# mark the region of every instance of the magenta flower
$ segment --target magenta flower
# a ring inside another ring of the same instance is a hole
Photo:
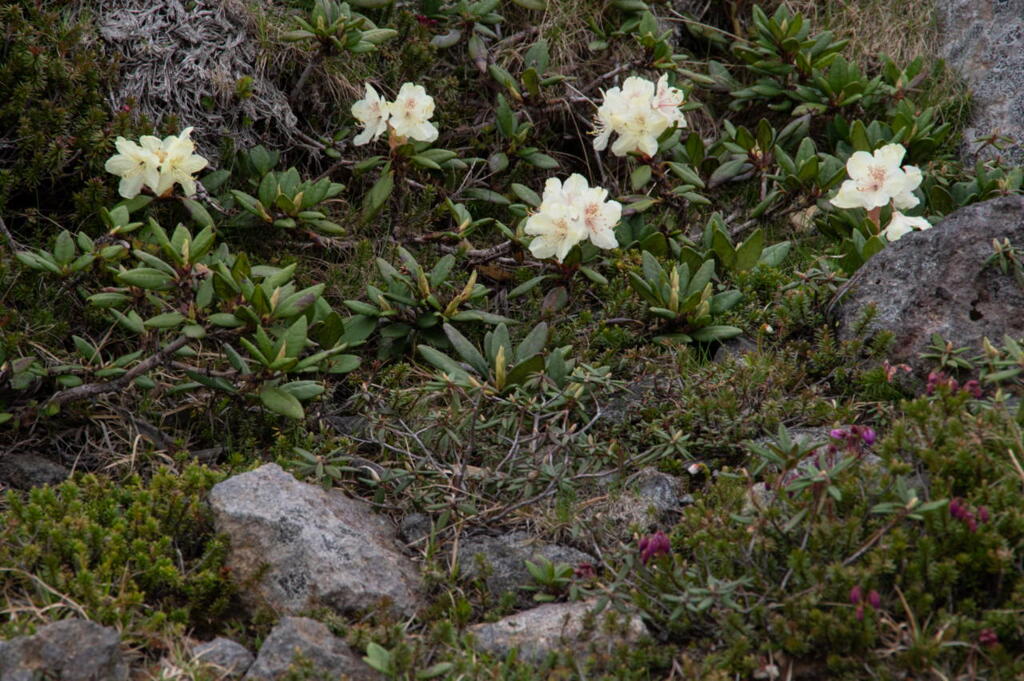
[[[881,598],[879,593],[875,590],[871,590],[868,595],[867,600],[871,607],[877,610],[881,604]]]
[[[652,535],[642,538],[639,543],[640,555],[642,563],[645,564],[650,560],[662,554],[669,555],[671,548],[669,537],[662,531],[660,530]]]
[[[979,521],[983,523],[987,523],[990,519],[990,515],[988,509],[984,506],[980,506],[977,510],[977,517]]]
[[[849,596],[850,602],[853,604],[857,604],[861,602],[862,598],[862,590],[861,586],[855,585],[851,590]]]
[[[991,648],[999,644],[998,636],[995,631],[989,628],[987,628],[980,631],[978,635],[978,641],[980,645]]]

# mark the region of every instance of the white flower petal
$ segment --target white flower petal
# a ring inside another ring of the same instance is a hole
[[[892,143],[884,146],[878,149],[874,152],[874,160],[878,163],[882,164],[890,168],[899,168],[907,150],[900,144]]]
[[[142,174],[123,177],[119,184],[119,193],[123,198],[130,199],[135,197],[140,193],[144,179]]]
[[[846,166],[848,176],[852,179],[859,179],[868,175],[874,159],[872,155],[864,151],[857,151],[852,154],[848,160]]]

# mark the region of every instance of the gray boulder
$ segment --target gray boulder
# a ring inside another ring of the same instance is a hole
[[[535,539],[525,532],[517,531],[497,536],[480,535],[466,539],[460,543],[457,554],[461,577],[465,579],[483,578],[489,592],[498,598],[508,591],[517,595],[517,600],[525,603],[530,601],[529,593],[520,589],[521,586],[533,584],[533,580],[524,562],[528,560],[534,563],[547,559],[553,563],[566,563],[573,566],[583,563],[595,563],[596,559],[588,554],[570,547],[548,543]]]
[[[384,606],[402,617],[414,613],[420,601],[421,578],[415,566],[399,549],[391,522],[371,512],[366,505],[343,494],[300,482],[273,463],[258,469],[221,482],[211,490],[209,498],[214,514],[216,530],[229,536],[231,549],[226,563],[242,587],[242,598],[252,607],[267,606],[282,614],[297,614],[316,607],[327,607],[344,614]]]
[[[218,637],[213,640],[195,645],[189,651],[193,660],[214,666],[221,670],[230,678],[241,677],[251,667],[255,658],[244,646],[230,639]]]
[[[973,97],[973,116],[970,126],[965,132],[964,157],[970,161],[980,139],[996,133],[1011,137],[1016,141],[1005,152],[1010,160],[1017,163],[1024,161],[1024,0],[936,0],[935,6],[942,30],[939,51],[967,82]],[[993,150],[989,147],[986,156],[991,156]]]
[[[244,677],[244,681],[275,681],[291,671],[298,671],[302,665],[307,665],[313,679],[349,680],[354,681],[378,681],[381,677],[360,659],[343,640],[331,634],[326,626],[315,620],[298,617],[284,617],[274,628],[261,647],[257,658]]]
[[[889,362],[910,364],[920,379],[931,364],[918,358],[930,346],[932,334],[938,334],[956,347],[969,347],[973,355],[980,352],[983,337],[1000,344],[1005,334],[1020,339],[1024,334],[1024,291],[1010,274],[1004,274],[994,265],[985,267],[985,260],[993,254],[992,240],[1008,238],[1017,248],[1024,247],[1024,196],[1010,196],[968,206],[953,213],[931,229],[908,234],[873,257],[856,273],[837,295],[840,339],[850,339],[868,306],[873,305],[878,313],[868,327],[868,334],[885,329],[894,334],[894,344],[889,353]]]
[[[550,651],[567,650],[578,655],[600,654],[609,655],[619,646],[636,642],[648,632],[639,616],[627,617],[609,610],[599,614],[593,614],[594,603],[590,600],[581,602],[546,604],[505,618],[493,623],[476,624],[468,629],[474,637],[474,644],[477,649],[499,657],[505,656],[513,649],[517,649],[520,659],[536,662],[542,661]]]
[[[0,642],[0,681],[34,681],[43,678],[59,681],[125,681],[128,676],[128,665],[124,662],[120,649],[120,639],[116,630],[86,620],[70,619],[52,623],[39,628],[34,635],[14,638],[5,643]]]

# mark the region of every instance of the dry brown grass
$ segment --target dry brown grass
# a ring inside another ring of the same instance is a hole
[[[831,30],[840,38],[849,40],[846,57],[873,72],[882,65],[882,55],[889,56],[901,69],[920,56],[926,61],[925,72],[940,58],[937,48],[941,39],[941,31],[932,0],[899,1],[881,0],[780,0],[763,5],[767,11],[773,11],[781,4],[795,12],[800,12],[812,22],[812,31]],[[965,83],[948,67],[943,67],[920,85],[921,90],[914,100],[921,102],[946,102],[943,112],[945,118],[959,124],[968,115]]]
[[[783,0],[772,5],[783,4],[793,11],[798,11],[811,20],[814,27],[821,29],[827,28],[849,41],[848,55],[859,63],[876,67],[881,63],[880,55],[888,55],[899,64],[906,64],[918,57],[935,57],[934,46],[938,44],[939,30],[932,2],[928,0],[919,0],[911,2],[894,2],[883,0]]]

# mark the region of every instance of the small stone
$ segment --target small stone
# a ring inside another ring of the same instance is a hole
[[[662,524],[670,524],[675,520],[681,510],[686,486],[682,480],[653,468],[645,468],[637,473],[631,483],[631,487],[642,500],[648,502],[649,510],[653,510],[656,518]]]
[[[24,490],[45,485],[56,485],[63,481],[70,475],[70,471],[62,465],[40,456],[32,454],[8,454],[0,454],[0,490],[5,486]]]
[[[125,681],[128,677],[128,667],[121,654],[119,636],[117,630],[85,620],[67,619],[40,627],[34,635],[14,638],[0,645],[0,681],[34,681],[43,678],[65,681]]]
[[[210,641],[193,646],[190,651],[193,660],[218,667],[222,671],[230,677],[241,677],[250,667],[253,663],[255,658],[244,646],[230,639],[219,637]]]
[[[740,336],[727,340],[719,344],[712,359],[713,362],[720,363],[730,359],[739,360],[745,355],[758,350],[758,346],[755,341],[745,336]]]
[[[536,662],[542,661],[549,652],[566,649],[577,654],[612,654],[616,647],[636,642],[648,632],[639,616],[626,616],[608,611],[593,615],[595,600],[582,602],[547,604],[509,616],[496,622],[477,624],[468,629],[474,636],[476,649],[504,658],[512,649],[517,649],[520,659]]]
[[[422,549],[424,548],[432,530],[432,523],[430,517],[425,514],[419,513],[413,513],[404,517],[401,521],[399,527],[399,535],[404,542],[411,547]]]
[[[279,613],[298,614],[317,607],[327,607],[344,614],[371,610],[385,605],[392,613],[407,617],[415,612],[420,602],[421,578],[413,562],[400,551],[391,522],[371,512],[366,505],[339,492],[300,482],[275,464],[267,464],[256,470],[224,480],[212,489],[209,496],[217,531],[228,536],[231,544],[227,564],[238,583],[246,585],[241,598],[251,607],[268,606]]]
[[[563,563],[575,566],[581,563],[597,563],[596,559],[587,553],[562,545],[546,543],[533,538],[525,532],[516,531],[500,536],[490,536],[482,535],[469,538],[460,543],[457,554],[461,577],[470,580],[483,577],[488,590],[492,594],[499,597],[507,592],[517,594],[520,601],[529,601],[529,593],[519,587],[533,584],[534,580],[525,564],[527,560],[537,563],[545,558],[555,564]]]
[[[316,620],[300,617],[283,617],[274,628],[264,642],[255,661],[249,668],[244,681],[276,681],[288,672],[292,665],[308,664],[315,678],[347,679],[351,681],[378,681],[381,676],[362,661],[343,640],[331,634],[327,627]]]

